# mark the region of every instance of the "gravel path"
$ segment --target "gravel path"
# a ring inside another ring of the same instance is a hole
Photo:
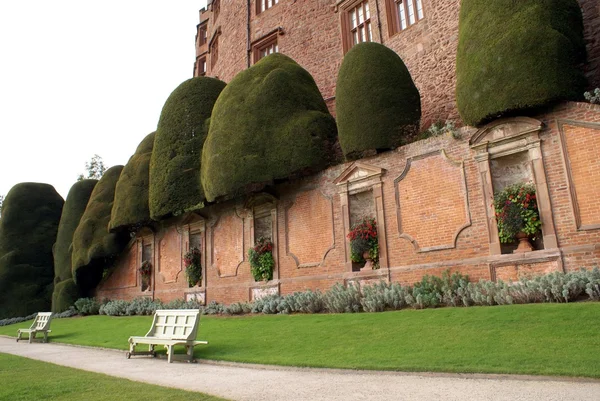
[[[51,343],[38,343],[16,342],[14,338],[0,337],[0,352],[26,357],[70,367],[150,383],[206,393],[234,400],[406,400],[534,400],[538,401],[555,400],[560,401],[573,400],[600,401],[600,380],[562,379],[541,377],[498,375],[442,374],[431,374],[291,368],[280,368],[271,366],[218,363],[203,361],[193,364],[178,361],[168,365],[165,358],[135,357],[126,359],[123,351],[108,350]]]

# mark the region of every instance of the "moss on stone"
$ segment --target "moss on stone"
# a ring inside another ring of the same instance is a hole
[[[52,312],[61,312],[69,308],[79,296],[78,292],[72,289],[59,297],[57,292],[62,290],[67,284],[60,284],[67,280],[72,279],[71,259],[73,235],[85,210],[93,190],[98,181],[91,179],[87,179],[75,183],[71,188],[67,196],[62,212],[55,244],[53,249],[54,265],[54,281],[55,285],[52,300]],[[73,300],[65,297],[70,294],[74,295]],[[61,306],[55,303],[55,299],[60,299]]]
[[[336,109],[339,140],[344,155],[349,159],[356,159],[361,157],[367,152],[393,149],[411,141],[418,132],[421,118],[421,108],[420,95],[404,62],[394,51],[380,44],[374,43],[364,43],[355,46],[345,55],[338,75],[336,91]]]
[[[14,186],[7,195],[3,205],[2,216],[0,220],[0,318],[24,316],[40,311],[50,310],[54,271],[52,249],[55,242],[64,201],[51,185],[38,183],[21,183]]]
[[[151,133],[144,138],[137,148],[136,151],[125,166],[117,183],[109,228],[112,231],[120,230],[124,229],[129,230],[134,230],[151,222],[149,207],[149,175],[150,161],[154,144],[155,133]]]
[[[465,123],[471,125],[479,125],[497,117],[525,112],[563,100],[578,99],[582,97],[585,84],[584,76],[577,66],[585,60],[585,45],[583,39],[583,25],[581,11],[577,0],[534,0],[524,1],[502,0],[495,1],[483,0],[463,0],[460,11],[459,40],[457,59],[457,99],[458,109]]]
[[[158,125],[150,165],[150,186],[149,201],[150,217],[156,221],[192,209],[201,207],[205,197],[200,180],[200,169],[202,150],[207,132],[206,120],[210,117],[215,101],[226,84],[218,79],[204,77],[196,77],[184,82],[174,90],[167,100],[163,108]]]
[[[223,196],[235,196],[251,188],[257,189],[271,182],[322,170],[330,164],[333,157],[332,146],[336,139],[336,125],[311,75],[290,58],[281,54],[273,54],[261,60],[251,68],[240,73],[229,83],[216,102],[211,119],[209,133],[205,143],[202,157],[201,176],[207,199],[211,201]]]
[[[73,236],[72,269],[75,282],[82,292],[82,296],[88,296],[101,280],[105,269],[111,267],[115,257],[124,249],[130,237],[126,232],[110,233],[108,229],[114,198],[116,184],[124,166],[114,166],[106,171],[93,190],[85,211]]]

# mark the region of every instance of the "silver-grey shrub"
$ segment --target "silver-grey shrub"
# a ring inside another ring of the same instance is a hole
[[[387,310],[399,310],[406,307],[407,305],[406,299],[410,292],[410,287],[404,287],[398,283],[388,283],[382,281],[371,285],[366,285],[362,287],[362,294],[361,303],[362,307],[365,312],[379,312]]]
[[[74,304],[75,308],[80,315],[95,315],[99,314],[101,304],[94,298],[81,298],[76,300]]]
[[[314,291],[308,290],[303,292],[297,292],[284,296],[279,308],[282,313],[321,313],[325,308],[325,303],[323,294],[319,291]]]
[[[324,298],[326,310],[331,313],[356,313],[360,312],[362,308],[361,301],[361,294],[358,285],[352,284],[345,286],[337,282],[333,287],[324,294]]]
[[[152,315],[158,309],[163,309],[164,306],[160,300],[153,301],[152,299],[145,297],[138,297],[129,302],[129,304],[127,305],[125,313],[129,316],[134,315]]]

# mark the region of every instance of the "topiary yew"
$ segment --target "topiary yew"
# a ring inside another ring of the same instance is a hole
[[[82,296],[88,296],[101,280],[105,269],[110,267],[115,257],[123,250],[129,239],[127,232],[110,233],[108,229],[114,198],[116,184],[124,166],[114,166],[106,171],[93,190],[85,211],[73,236],[72,267],[74,281],[82,292]]]
[[[124,229],[134,230],[151,222],[149,207],[149,171],[150,161],[154,144],[155,133],[151,133],[144,138],[137,148],[135,153],[129,160],[122,172],[116,186],[115,195],[109,226],[110,231],[114,231]]]
[[[584,74],[576,67],[585,60],[582,14],[577,0],[531,0],[525,1],[503,0],[496,1],[482,0],[462,0],[459,24],[459,41],[457,57],[457,88],[456,92],[458,109],[465,124],[478,125],[500,116],[518,113],[550,104],[556,101],[581,98],[585,85]]]
[[[393,149],[412,140],[419,131],[421,115],[420,95],[404,62],[394,51],[380,44],[374,43],[363,43],[355,46],[345,55],[338,75],[336,91],[336,109],[339,140],[343,152],[347,159],[356,159],[362,157],[366,152]]]
[[[212,201],[219,197],[234,196],[250,188],[257,189],[274,181],[318,171],[328,166],[333,160],[332,146],[336,139],[336,125],[311,75],[290,58],[281,54],[273,54],[261,60],[252,67],[240,73],[231,81],[218,98],[212,113],[209,133],[203,149],[201,172],[201,180],[208,200]]]
[[[226,84],[218,79],[204,77],[196,77],[184,82],[174,90],[167,100],[162,110],[156,133],[155,141],[150,163],[150,187],[149,198],[150,218],[158,220],[190,210],[201,208],[205,197],[200,180],[200,169],[202,150],[208,129],[207,120],[210,116],[215,102]]]
[[[62,211],[55,244],[53,248],[54,264],[54,289],[52,299],[52,312],[61,312],[67,309],[79,298],[78,290],[72,279],[71,260],[73,235],[86,208],[92,192],[98,181],[93,179],[86,179],[75,183],[71,188],[69,192]],[[71,288],[69,284],[65,283],[66,279],[70,281],[75,288]],[[69,291],[62,291],[67,286],[69,286]]]
[[[9,191],[3,204],[2,217],[0,221],[0,318],[26,316],[36,312],[49,310],[50,306],[54,273],[52,250],[56,237],[64,201],[51,185],[38,183],[21,183],[16,185]]]

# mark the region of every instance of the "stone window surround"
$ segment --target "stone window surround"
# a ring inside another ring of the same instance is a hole
[[[426,7],[424,3],[422,6],[423,17],[419,19],[417,12],[417,0],[385,0],[386,11],[388,27],[388,33],[390,37],[394,36],[394,35],[405,31],[415,25],[416,25],[425,18],[426,13],[425,12]],[[407,24],[406,28],[402,29],[399,16],[398,3],[401,2],[405,2],[405,8],[408,1],[414,2],[413,3],[415,15],[415,22],[411,24],[408,19],[408,14],[406,17]],[[420,0],[423,4],[424,0]]]
[[[352,30],[350,18],[350,12],[361,4],[366,3],[367,7],[370,7],[369,0],[340,0],[334,6],[335,12],[340,11],[340,17],[342,36],[343,54],[347,53],[354,45],[353,43]],[[367,19],[365,14],[365,18],[363,22],[365,28],[372,23],[371,17]],[[371,36],[366,42],[373,41],[372,33]],[[372,15],[372,14],[369,8],[369,14]]]
[[[197,57],[195,69],[196,69],[194,76],[205,76],[208,68],[206,52]]]
[[[183,257],[190,249],[190,236],[194,234],[200,234],[201,238],[200,242],[201,252],[202,276],[202,280],[200,286],[201,291],[206,288],[207,262],[206,241],[206,222],[204,218],[196,215],[194,221],[184,224],[181,229],[182,235],[182,242],[183,246],[181,255],[183,279],[185,279],[187,284],[187,279],[185,271],[185,266],[183,261]],[[194,290],[198,290],[198,286],[194,288],[187,288],[186,292]]]
[[[142,278],[141,274],[138,270],[136,273],[136,287],[140,289],[140,294],[148,294],[148,292],[154,292],[155,284],[155,279],[157,272],[156,265],[155,240],[155,236],[154,232],[149,232],[151,233],[140,236],[136,239],[137,245],[136,243],[138,254],[137,261],[137,265],[136,270],[140,267],[143,262],[143,251],[145,243],[151,245],[151,256],[150,262],[152,265],[152,273],[149,282],[148,289],[144,291],[141,290],[142,286]]]
[[[270,46],[274,45],[278,46],[278,38],[280,35],[284,35],[284,31],[283,27],[277,27],[263,36],[251,43],[251,50],[253,63],[258,62],[261,58],[261,52]]]
[[[250,197],[245,203],[244,207],[248,212],[248,216],[250,223],[250,246],[253,247],[256,239],[255,236],[255,226],[254,221],[255,217],[262,217],[270,214],[271,218],[271,226],[273,249],[274,268],[273,273],[273,281],[279,280],[278,235],[278,200],[269,194],[263,193]]]
[[[262,0],[256,0],[256,15],[257,15],[266,11],[277,5],[279,2],[279,0]],[[269,7],[269,1],[272,3]]]
[[[494,193],[492,183],[490,160],[496,158],[520,152],[527,152],[531,166],[536,192],[540,217],[542,224],[542,234],[545,250],[554,249],[558,247],[544,165],[539,134],[543,127],[542,122],[529,117],[517,117],[500,119],[486,125],[480,129],[471,137],[469,144],[474,154],[474,158],[478,166],[486,215],[486,219],[489,237],[490,255],[501,255],[501,248],[493,204]]]
[[[197,36],[198,46],[202,46],[207,44],[208,42],[208,20],[206,20],[198,24],[198,32]]]
[[[342,173],[334,182],[338,187],[340,196],[340,205],[344,231],[345,261],[345,270],[352,273],[352,267],[350,242],[347,237],[351,229],[350,224],[350,195],[366,191],[372,191],[374,200],[378,233],[379,253],[379,261],[381,270],[389,267],[387,247],[385,218],[383,201],[382,176],[386,170],[360,162],[354,162],[346,169]],[[362,171],[366,174],[355,175],[356,171]]]
[[[218,60],[218,52],[219,38],[221,35],[222,31],[220,25],[215,31],[209,43],[208,48],[208,52],[211,56],[211,62],[210,60],[211,70],[212,70]]]

